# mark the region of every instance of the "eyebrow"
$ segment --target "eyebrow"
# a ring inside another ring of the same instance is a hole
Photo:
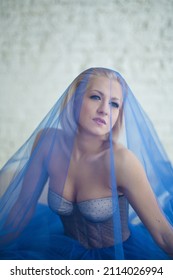
[[[93,89],[93,91],[94,91],[98,92],[101,96],[105,96],[104,95],[101,91]],[[120,99],[116,97],[111,97],[112,100],[119,100],[120,102]]]
[[[116,97],[111,97],[112,100],[119,100],[120,102],[120,99]]]

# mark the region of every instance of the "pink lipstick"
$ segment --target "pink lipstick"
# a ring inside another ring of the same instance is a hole
[[[100,118],[94,118],[93,121],[95,122],[99,125],[106,125],[106,123],[104,119]]]

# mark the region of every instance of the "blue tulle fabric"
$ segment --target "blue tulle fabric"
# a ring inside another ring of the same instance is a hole
[[[171,259],[155,242],[132,208],[118,195],[117,191],[115,170],[116,170],[113,148],[114,136],[110,130],[109,143],[110,178],[112,195],[104,199],[98,195],[89,201],[69,201],[63,197],[63,191],[67,178],[75,140],[78,134],[78,124],[82,103],[90,78],[95,72],[95,68],[91,68],[80,75],[80,79],[74,80],[23,146],[7,162],[0,172],[0,259],[34,259],[47,260],[51,259],[60,260],[85,260],[130,259]],[[109,71],[119,79],[123,93],[123,128],[120,133],[119,141],[135,154],[143,165],[151,186],[166,217],[173,224],[173,168],[150,121],[121,75],[116,71],[100,68],[100,71]],[[120,201],[127,204],[128,213],[122,212]],[[122,226],[127,237],[123,242],[122,233]],[[56,193],[56,199],[51,198],[51,191]],[[130,235],[129,235],[125,224],[129,225]],[[78,170],[82,174],[84,169]],[[101,173],[94,176],[102,176]]]

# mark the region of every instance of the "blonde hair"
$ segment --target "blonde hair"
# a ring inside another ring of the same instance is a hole
[[[112,70],[104,68],[100,68],[96,67],[98,68],[91,68],[84,71],[76,77],[69,87],[64,98],[61,108],[62,112],[65,108],[67,114],[67,110],[70,118],[75,119],[75,114],[74,114],[76,109],[75,106],[76,102],[75,101],[80,99],[81,97],[81,101],[80,105],[82,102],[82,98],[87,89],[90,84],[91,79],[95,77],[107,77],[108,79],[117,81],[121,85],[122,89],[125,84],[125,82],[120,75],[116,72]],[[113,128],[112,127],[112,132],[113,140],[116,140],[119,134],[122,127],[123,121],[123,115],[124,99],[124,95],[123,98],[122,105],[120,106],[118,118]],[[67,108],[69,103],[70,103],[70,105],[68,109]],[[80,108],[78,108],[79,110],[80,112]]]

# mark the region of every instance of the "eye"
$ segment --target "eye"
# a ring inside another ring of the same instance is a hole
[[[90,99],[97,100],[101,100],[100,96],[96,95],[92,95],[91,97],[90,95]]]
[[[115,108],[119,108],[119,103],[115,102],[110,102],[110,105]]]

